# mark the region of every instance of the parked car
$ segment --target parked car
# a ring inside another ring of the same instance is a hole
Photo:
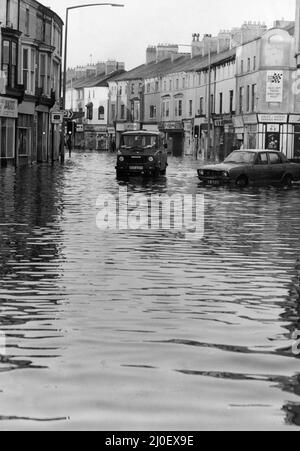
[[[166,172],[168,164],[167,162],[168,158],[167,149],[160,134],[160,133],[141,131],[135,132],[127,132],[122,135],[120,149],[118,153],[116,169],[117,173],[117,177],[121,177],[125,175],[134,175],[153,176],[167,173]]]
[[[300,164],[289,162],[285,156],[280,152],[276,151],[258,150],[239,150],[232,153],[227,157],[223,163],[219,164],[202,166],[198,171],[198,175],[201,182],[211,185],[230,184],[245,188],[249,183],[265,183],[269,184],[276,183],[281,183],[289,187],[295,181],[300,181]]]

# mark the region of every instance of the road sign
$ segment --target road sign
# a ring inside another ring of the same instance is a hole
[[[51,123],[55,125],[61,125],[63,122],[64,117],[64,113],[62,112],[53,112],[51,115]]]
[[[74,114],[72,110],[65,110],[64,113],[64,118],[65,120],[69,120],[73,119],[73,116]]]
[[[77,132],[82,133],[84,132],[84,126],[81,124],[77,124]]]

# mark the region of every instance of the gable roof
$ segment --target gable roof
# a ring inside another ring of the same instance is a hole
[[[106,75],[104,72],[96,76],[89,77],[85,77],[81,78],[78,80],[73,81],[73,84],[70,80],[68,83],[68,88],[71,88],[71,83],[73,89],[93,88],[94,87],[108,87],[108,82],[114,79],[124,73],[126,71],[122,69]]]
[[[175,73],[197,71],[203,70],[209,66],[209,59],[208,55],[204,57],[201,55],[194,57],[184,55],[184,56],[179,57],[174,60],[170,58],[164,60],[157,63],[144,64],[135,68],[130,71],[125,73],[120,76],[115,78],[115,81],[129,81],[149,79]],[[236,55],[236,48],[217,54],[218,53],[211,54],[211,65],[213,66],[217,64],[235,59]]]

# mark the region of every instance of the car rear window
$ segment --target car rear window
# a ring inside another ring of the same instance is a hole
[[[275,153],[270,153],[269,155],[270,163],[274,165],[277,164],[281,164],[282,162],[281,156],[279,154]]]

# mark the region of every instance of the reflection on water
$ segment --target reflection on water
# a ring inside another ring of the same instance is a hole
[[[195,175],[196,162],[171,159],[167,177],[155,181],[138,179],[117,182],[114,172],[114,156],[94,154],[78,154],[64,167],[37,167],[21,170],[1,169],[0,176],[0,328],[7,336],[7,354],[0,357],[0,428],[59,428],[184,430],[215,429],[282,429],[300,427],[300,363],[291,350],[293,333],[300,328],[300,189],[252,188],[243,191],[225,188],[200,188]],[[183,236],[168,231],[102,232],[96,228],[96,201],[99,195],[117,194],[120,186],[127,186],[130,193],[205,194],[205,238],[201,241],[186,241]]]

